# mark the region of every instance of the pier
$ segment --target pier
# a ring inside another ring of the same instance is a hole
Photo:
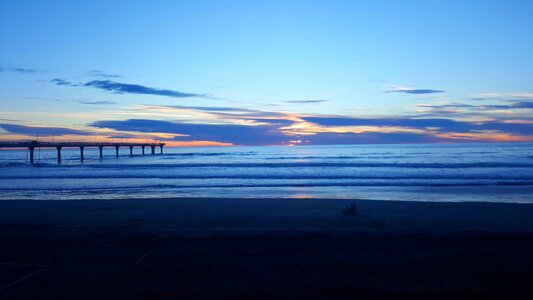
[[[133,157],[133,151],[134,147],[142,148],[142,155],[145,155],[145,148],[150,147],[152,156],[156,154],[156,148],[160,148],[160,154],[163,154],[163,148],[166,143],[122,143],[94,142],[50,142],[28,141],[0,141],[0,148],[27,148],[29,151],[30,164],[34,164],[34,154],[35,148],[57,148],[57,162],[61,164],[61,152],[62,148],[80,148],[80,160],[84,161],[84,148],[98,148],[100,158],[103,158],[103,147],[114,147],[116,151],[116,157],[119,158],[119,147],[129,147],[129,155]]]

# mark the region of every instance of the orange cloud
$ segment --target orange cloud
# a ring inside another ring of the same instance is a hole
[[[310,122],[293,115],[288,118],[295,122],[289,126],[281,127],[280,129],[283,133],[290,136],[297,135],[301,136],[302,135],[314,135],[318,133],[363,133],[367,132],[388,133],[425,133],[425,130],[405,127],[395,126],[325,126]]]
[[[498,132],[488,132],[466,133],[462,133],[453,132],[449,133],[435,133],[432,135],[442,138],[462,140],[470,141],[505,142],[533,142],[533,136],[528,136],[516,135]]]

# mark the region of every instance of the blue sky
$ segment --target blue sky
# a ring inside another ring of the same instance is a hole
[[[2,138],[29,138],[31,134],[60,135],[63,127],[65,138],[76,139],[85,136],[129,136],[133,138],[159,138],[185,145],[224,144],[260,144],[501,141],[533,141],[532,117],[533,86],[533,1],[177,1],[0,1],[0,125]],[[238,127],[244,134],[234,136]],[[327,118],[338,122],[318,122]]]

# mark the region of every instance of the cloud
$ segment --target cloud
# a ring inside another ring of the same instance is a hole
[[[289,144],[291,140],[301,140],[303,144],[317,145],[332,144],[376,144],[399,143],[422,143],[476,141],[533,141],[533,123],[507,122],[492,121],[480,122],[470,122],[439,118],[412,118],[408,117],[384,118],[365,118],[330,116],[296,117],[292,120],[284,119],[275,120],[269,119],[257,125],[192,123],[147,119],[103,120],[94,122],[88,125],[96,129],[87,131],[58,127],[43,127],[8,124],[0,124],[0,128],[14,134],[50,136],[71,135],[94,135],[102,129],[107,135],[115,137],[120,136],[131,138],[153,136],[163,140],[187,143],[198,141],[239,145],[278,145]],[[291,132],[285,126],[289,123],[297,126],[308,125],[308,131],[295,129]]]
[[[194,106],[172,105],[144,105],[134,109],[143,113],[152,112],[161,115],[166,115],[174,119],[179,118],[183,121],[184,119],[188,122],[201,123],[220,123],[227,124],[252,125],[262,125],[250,123],[268,123],[273,124],[288,125],[293,122],[286,113],[275,112],[252,109],[233,107],[207,106]]]
[[[283,101],[286,103],[305,104],[317,104],[326,103],[330,101],[328,100],[288,100],[290,101]]]
[[[513,110],[525,112],[532,107],[533,103],[510,101],[504,104],[479,106],[460,103],[438,104],[422,104],[418,107],[425,110],[412,115],[381,117],[358,117],[314,115],[310,114],[304,115],[282,112],[275,112],[233,107],[164,105],[147,105],[137,108],[144,113],[142,119],[132,119],[121,121],[100,121],[90,124],[94,127],[130,132],[180,134],[188,137],[176,137],[175,140],[199,140],[229,143],[240,145],[262,145],[285,144],[290,140],[305,140],[307,144],[332,144],[432,142],[469,141],[520,141],[533,140],[533,120],[526,114],[517,113]],[[162,117],[171,118],[176,121],[151,120],[145,117],[151,112],[158,118]],[[494,109],[498,118],[490,118]],[[507,114],[502,109],[509,109],[511,113]]]
[[[395,126],[418,127],[447,127],[452,126],[457,122],[449,119],[423,119],[401,118],[373,118],[343,117],[337,116],[329,117],[313,116],[311,117],[303,117],[304,120],[326,126]]]
[[[478,100],[482,101],[487,100],[500,100],[504,101],[511,100],[521,101],[524,100],[532,100],[533,98],[533,92],[514,92],[512,93],[485,93],[477,95],[473,97],[469,98],[469,100]]]
[[[56,84],[56,85],[63,86],[69,86],[73,87],[80,86],[80,84],[70,82],[62,79],[56,78],[49,81]]]
[[[244,113],[248,114],[252,113],[255,115],[260,114],[264,114],[265,112],[258,110],[244,108],[232,107],[209,106],[194,106],[172,105],[146,105],[146,108],[159,108],[182,109],[191,109],[212,112],[227,112]],[[267,112],[270,116],[271,112]]]
[[[505,132],[517,134],[531,135],[533,132],[533,124],[511,123],[497,121],[471,122],[454,120],[443,118],[362,118],[344,117],[304,117],[303,119],[309,122],[324,126],[387,126],[402,127],[442,132],[453,132],[470,133],[489,130]]]
[[[67,128],[61,127],[45,127],[29,126],[10,124],[0,124],[0,128],[1,128],[10,133],[16,134],[29,135],[51,136],[66,135],[93,135],[93,133],[86,131]]]
[[[271,118],[251,117],[245,117],[247,118],[243,118],[243,120],[254,121],[252,122],[263,123],[268,123],[274,125],[284,126],[288,126],[294,124],[294,120],[279,118]]]
[[[325,145],[354,144],[392,144],[415,143],[424,143],[447,142],[453,141],[452,139],[436,137],[430,134],[404,133],[390,133],[374,132],[352,133],[331,133],[327,132],[325,133],[320,133],[303,139],[306,144]]]
[[[0,72],[12,72],[24,74],[29,74],[38,73],[39,71],[35,69],[25,68],[16,67],[12,68],[0,67]]]
[[[110,101],[77,101],[81,104],[92,105],[107,105],[116,104],[116,102]]]
[[[108,80],[95,80],[84,83],[75,83],[57,78],[49,81],[57,85],[62,86],[79,87],[79,86],[96,88],[102,90],[118,94],[142,94],[162,96],[177,98],[195,97],[202,98],[214,98],[207,94],[186,93],[173,90],[154,88],[136,84],[132,84],[120,83]]]
[[[442,90],[430,89],[419,89],[407,87],[394,87],[390,90],[385,91],[389,93],[392,92],[410,94],[426,94],[441,93],[446,92]]]
[[[154,88],[136,84],[132,84],[120,83],[108,80],[94,80],[83,84],[83,86],[96,88],[102,90],[119,94],[144,94],[162,96],[178,98],[190,97],[209,98],[211,97],[206,94],[186,93],[178,91],[173,90],[163,89]]]
[[[32,100],[45,101],[62,102],[67,101],[65,100],[50,98],[34,97],[23,97],[26,99]]]
[[[494,141],[498,142],[507,141],[533,141],[532,137],[501,133],[485,132],[461,134],[455,133],[444,134],[422,133],[402,133],[365,132],[361,133],[346,133],[342,134],[330,133],[322,133],[303,139],[304,143],[311,144],[324,145],[329,144],[333,145],[340,144],[403,144],[426,143],[472,142],[481,142]]]
[[[62,102],[74,102],[82,104],[91,105],[107,105],[116,104],[116,102],[110,101],[99,101],[79,100],[67,100],[50,98],[32,97],[23,97],[26,99],[42,101]]]
[[[34,127],[0,123],[1,128],[10,132],[29,135],[69,135],[99,133],[114,136],[142,137],[151,136],[185,145],[199,141],[210,143],[218,143],[240,145],[278,145],[289,144],[291,140],[301,140],[303,144],[364,144],[453,142],[496,141],[533,141],[533,120],[530,113],[533,106],[533,101],[506,100],[506,102],[484,105],[464,104],[466,103],[422,104],[418,105],[418,112],[408,115],[369,117],[290,113],[224,106],[145,105],[137,105],[124,112],[116,112],[119,116],[128,115],[127,120],[101,120],[90,123],[87,132],[69,128],[53,127]],[[110,101],[84,100],[61,100],[74,101],[89,105],[114,104]],[[57,83],[69,85],[76,83],[64,82],[58,79]]]
[[[108,73],[101,70],[89,70],[85,73],[89,76],[107,78],[123,78],[125,77],[120,75]]]
[[[333,144],[359,144],[404,143],[423,143],[456,141],[455,139],[443,137],[438,137],[429,133],[379,132],[366,132],[358,133],[346,132],[342,133],[332,132],[320,132],[313,135],[300,137],[288,136],[279,130],[280,126],[255,126],[233,125],[199,124],[194,124],[166,121],[143,119],[132,119],[120,121],[97,121],[90,125],[94,127],[110,129],[121,131],[148,133],[155,133],[186,134],[187,136],[174,137],[168,140],[181,141],[187,141],[202,140],[236,144],[237,145],[269,145],[290,144],[289,140],[300,139],[306,144],[322,145]]]
[[[517,109],[533,109],[533,101],[523,101],[509,100],[506,102],[510,104],[500,104],[478,105],[474,105],[458,103],[444,104],[422,104],[416,105],[419,107],[437,110],[442,109],[455,108],[471,110],[478,111],[496,110]]]
[[[419,117],[444,117],[448,118],[452,117],[459,118],[488,118],[504,120],[506,119],[527,118],[532,114],[531,109],[533,109],[533,101],[506,100],[505,103],[499,104],[489,104],[475,105],[458,103],[442,104],[418,104],[419,109],[417,115]]]
[[[120,121],[98,121],[89,125],[98,128],[103,128],[121,131],[126,131],[146,133],[160,133],[179,134],[188,135],[183,137],[175,137],[174,140],[183,140],[188,141],[199,140],[229,143],[240,145],[264,145],[279,144],[290,139],[279,131],[279,126],[272,125],[252,126],[229,124],[196,124],[156,120],[142,119],[131,119]]]
[[[515,102],[515,104],[513,106],[516,108],[533,109],[533,101],[525,101],[523,102]]]

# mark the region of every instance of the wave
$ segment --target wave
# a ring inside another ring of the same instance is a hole
[[[289,156],[271,157],[267,157],[264,159],[269,160],[284,160],[295,159],[293,160],[302,159],[319,159],[323,160],[336,159],[360,159],[364,158],[379,159],[395,159],[408,158],[408,156],[398,156],[400,155],[392,156],[374,156],[358,155],[355,155],[351,156]]]
[[[533,164],[520,162],[514,163],[492,162],[462,163],[391,163],[369,162],[359,162],[355,163],[349,162],[301,162],[279,163],[225,163],[215,162],[213,163],[182,163],[150,164],[99,164],[83,165],[92,168],[117,168],[121,169],[132,168],[158,168],[162,169],[169,168],[291,168],[314,167],[328,167],[343,168],[352,167],[366,168],[370,167],[393,168],[449,168],[453,169],[464,168],[533,168]]]
[[[131,163],[117,164],[108,164],[104,162],[100,163],[90,163],[71,165],[67,166],[76,167],[102,169],[117,169],[121,170],[132,169],[157,169],[180,168],[299,168],[320,167],[343,168],[415,168],[438,169],[482,168],[533,168],[533,163],[528,163],[518,162],[514,163],[492,162],[462,163],[405,163],[357,162],[295,162],[273,163],[223,163],[219,162],[207,163],[153,163],[135,164]],[[18,166],[60,168],[68,165],[53,163],[37,163],[30,165],[23,163],[8,163],[0,166]]]
[[[12,167],[17,166],[28,165],[28,163],[24,162],[2,162],[1,164],[0,162],[0,167]]]
[[[422,182],[416,183],[346,183],[339,182],[325,183],[290,183],[268,184],[222,184],[200,185],[170,185],[164,184],[133,186],[107,187],[87,187],[65,188],[27,188],[23,189],[9,188],[2,189],[5,191],[23,191],[27,192],[42,191],[100,191],[102,192],[132,190],[137,189],[168,189],[213,188],[255,188],[298,187],[468,187],[491,186],[533,186],[533,182],[509,182],[502,181],[498,182],[484,182],[468,183],[426,183]]]
[[[57,175],[28,175],[0,176],[0,179],[8,179],[12,180],[27,179],[120,179],[202,179],[206,180],[215,179],[244,179],[267,180],[417,180],[421,179],[430,180],[513,180],[524,181],[533,180],[533,176],[509,176],[503,175],[499,176],[489,175],[430,175],[405,175],[389,176],[377,175],[375,176],[363,175],[273,175],[241,174],[223,174],[219,175],[201,174],[182,175],[132,174],[103,174],[71,175],[73,174]]]

